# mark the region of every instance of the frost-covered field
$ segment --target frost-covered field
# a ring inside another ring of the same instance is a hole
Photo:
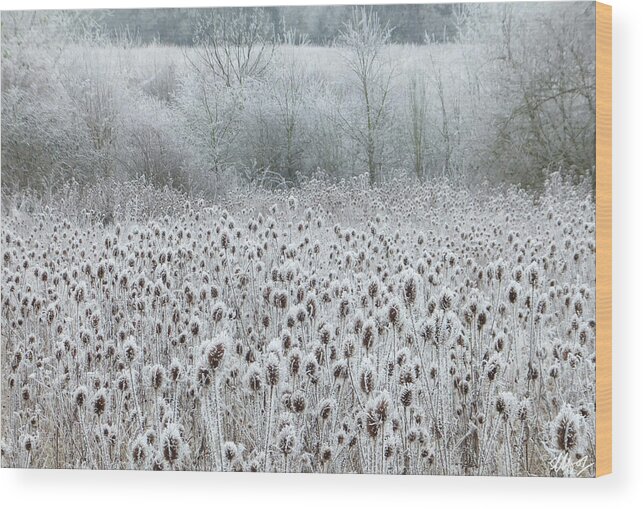
[[[2,465],[10,467],[175,469],[297,472],[522,475],[594,475],[595,293],[594,205],[592,197],[555,179],[538,199],[513,189],[468,191],[444,182],[420,184],[397,180],[371,190],[357,181],[336,186],[312,180],[292,192],[257,190],[235,194],[215,204],[156,196],[163,213],[147,214],[131,201],[104,220],[51,206],[15,201],[2,216]]]

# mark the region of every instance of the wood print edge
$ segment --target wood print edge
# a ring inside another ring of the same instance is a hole
[[[596,477],[612,472],[612,294],[612,167],[612,6],[596,2],[596,238],[597,251],[596,262],[596,461]]]

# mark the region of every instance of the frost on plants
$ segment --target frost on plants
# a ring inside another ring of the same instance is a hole
[[[524,476],[592,476],[595,462],[595,204],[593,192],[593,60],[584,53],[594,25],[585,3],[380,8],[329,7],[338,23],[326,37],[282,8],[276,17],[261,9],[205,10],[178,23],[194,37],[145,43],[94,32],[86,14],[55,13],[45,18],[3,12],[2,98],[1,459],[3,467]],[[61,40],[54,46],[41,34],[55,23]],[[273,19],[291,20],[297,31],[270,25]],[[403,25],[412,9],[422,28]]]

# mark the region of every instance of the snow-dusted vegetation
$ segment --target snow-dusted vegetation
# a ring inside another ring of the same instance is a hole
[[[141,177],[158,186],[170,185],[190,193],[214,194],[237,179],[281,187],[297,185],[321,170],[335,180],[368,173],[373,184],[401,175],[428,178],[464,179],[472,185],[485,181],[517,184],[539,191],[548,172],[562,171],[577,179],[593,174],[595,123],[594,3],[483,4],[454,8],[449,17],[452,36],[442,40],[418,25],[424,44],[391,43],[399,29],[369,10],[342,11],[333,45],[318,46],[297,29],[284,27],[278,35],[262,11],[215,10],[194,27],[194,44],[182,47],[139,43],[136,38],[108,37],[79,13],[34,17],[32,13],[2,13],[2,184],[5,192],[25,186],[46,191],[72,179],[84,185],[106,176],[122,182]],[[237,43],[245,49],[238,55]]]
[[[354,9],[343,19],[331,46],[318,46],[296,30],[276,32],[261,9],[210,11],[199,17],[189,46],[163,46],[105,34],[80,14],[2,14],[2,212],[1,335],[2,465],[7,467],[476,475],[593,475],[595,452],[595,263],[593,14],[583,2],[569,4],[453,7],[450,38],[426,34],[423,44],[392,43],[395,30],[370,9]]]
[[[486,190],[475,194],[447,184],[394,182],[372,190],[356,181],[342,186],[312,181],[290,194],[259,190],[231,195],[219,205],[187,202],[177,197],[164,199],[166,210],[146,219],[127,208],[107,226],[82,216],[70,217],[65,208],[29,206],[6,215],[3,222],[2,324],[3,344],[3,463],[10,466],[49,467],[189,469],[268,471],[547,475],[559,454],[592,460],[594,436],[594,207],[591,196],[555,180],[538,201],[514,189],[490,197]]]

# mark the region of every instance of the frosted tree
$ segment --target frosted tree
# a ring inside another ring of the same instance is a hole
[[[358,121],[354,122],[344,119],[346,131],[361,149],[367,165],[370,185],[373,186],[378,181],[378,174],[382,163],[380,156],[382,148],[380,144],[380,135],[385,125],[390,99],[393,70],[385,55],[386,46],[389,41],[392,29],[381,23],[377,14],[373,10],[362,7],[354,9],[351,19],[345,24],[339,39],[340,43],[346,50],[345,61],[355,79],[354,86],[358,89],[361,108]]]
[[[200,19],[197,24],[195,37],[196,59],[195,65],[202,64],[214,77],[223,81],[227,86],[242,85],[247,79],[261,76],[268,68],[274,55],[275,47],[274,27],[269,21],[263,9],[256,8],[250,9],[234,9],[218,10]]]

